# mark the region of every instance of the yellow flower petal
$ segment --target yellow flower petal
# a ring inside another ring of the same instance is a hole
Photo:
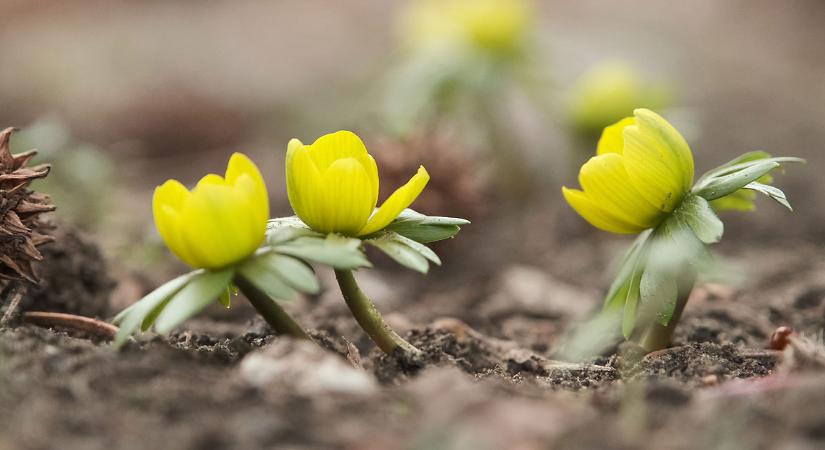
[[[214,269],[220,268],[241,260],[253,253],[264,239],[266,223],[255,233],[251,232],[250,219],[254,222],[255,214],[245,194],[229,187],[211,183],[200,184],[185,206],[180,222],[184,231],[183,236],[189,250],[197,261],[199,267]]]
[[[641,108],[633,111],[637,124],[653,133],[657,133],[665,147],[669,148],[671,153],[674,157],[682,178],[685,193],[692,188],[694,173],[694,165],[693,156],[688,144],[682,135],[667,121],[656,113],[648,109]]]
[[[413,177],[403,186],[397,189],[381,206],[369,220],[367,224],[358,232],[358,236],[364,236],[378,231],[384,228],[388,225],[406,208],[410,206],[423,190],[427,184],[430,178],[426,170],[422,165]]]
[[[310,227],[319,222],[319,212],[323,206],[316,200],[324,195],[324,188],[321,182],[321,175],[309,155],[309,148],[294,138],[289,144],[286,159],[286,170],[287,188],[289,201],[294,211],[299,218]]]
[[[265,222],[269,220],[269,202],[268,193],[263,177],[258,168],[247,156],[241,153],[234,153],[231,157],[227,169],[225,179],[226,184],[231,185],[244,190],[247,194],[250,202],[254,205],[254,209],[259,219]]]
[[[657,224],[660,218],[662,211],[646,200],[633,186],[624,165],[622,156],[615,153],[607,153],[592,158],[581,167],[579,178],[580,184],[589,199],[605,211],[627,223],[642,229],[649,228]]]
[[[203,177],[190,193],[180,182],[171,180],[156,189],[153,204],[156,225],[167,246],[182,260],[193,267],[215,269],[225,267],[251,255],[264,240],[268,213],[268,198],[265,185],[258,169],[247,157],[237,154],[232,157],[227,169],[226,178],[213,174]]]
[[[637,109],[634,113],[637,120],[637,125],[627,126],[624,130],[625,145],[622,155],[625,167],[633,185],[645,199],[664,211],[671,212],[689,190],[693,177],[693,160],[688,146],[680,134],[661,117],[649,110]]]
[[[325,135],[317,139],[312,145],[308,146],[309,154],[318,169],[321,173],[325,172],[335,161],[345,158],[353,158],[365,165],[369,156],[366,148],[362,140],[356,135],[350,131],[343,130]]]
[[[153,197],[153,213],[157,229],[167,247],[179,258],[188,264],[193,265],[194,259],[187,249],[183,240],[180,235],[179,218],[185,203],[190,196],[190,192],[179,182],[175,180],[169,180],[155,189]]]
[[[336,232],[346,235],[355,235],[367,222],[374,209],[372,189],[372,182],[364,166],[354,158],[343,158],[333,162],[322,176],[321,183],[323,190],[315,201],[321,205],[321,213],[317,216],[318,222],[309,225],[314,229],[326,233]]]
[[[586,194],[582,191],[563,187],[562,190],[564,196],[567,201],[582,217],[595,227],[605,231],[622,234],[633,234],[643,231],[644,229],[625,222],[600,208],[597,204],[590,200]]]
[[[635,117],[627,117],[612,125],[605,128],[597,144],[597,154],[600,155],[607,153],[615,153],[622,154],[624,145],[624,129],[631,125],[635,125],[636,121]]]

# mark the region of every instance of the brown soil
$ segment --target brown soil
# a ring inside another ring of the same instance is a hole
[[[443,317],[421,325],[415,318],[431,316],[424,296],[387,317],[399,329],[408,328],[407,339],[423,350],[423,357],[413,359],[384,355],[374,349],[352,323],[334,290],[295,307],[295,313],[309,320],[324,348],[275,336],[262,321],[246,313],[241,321],[223,322],[207,318],[193,320],[167,339],[150,336],[131,343],[119,354],[105,344],[75,336],[71,330],[49,330],[25,324],[0,331],[0,449],[128,449],[151,448],[204,449],[285,448],[295,449],[640,448],[820,448],[825,444],[825,411],[815,406],[825,399],[825,350],[816,339],[795,337],[785,353],[764,349],[774,328],[784,324],[811,335],[820,329],[825,313],[825,296],[820,284],[808,285],[823,268],[809,265],[807,269],[771,281],[772,267],[758,268],[764,281],[737,290],[710,284],[696,288],[672,348],[634,360],[627,348],[582,364],[552,360],[554,346],[574,321],[551,301],[543,313],[515,294],[503,295],[491,285],[481,297],[452,292],[453,303],[437,311]],[[495,321],[523,327],[514,336]],[[484,318],[473,310],[498,311],[495,320]],[[535,336],[549,336],[547,346],[535,346]],[[367,289],[380,290],[376,280],[364,279]],[[399,279],[395,285],[402,289],[407,280]],[[562,283],[548,278],[543,283]]]

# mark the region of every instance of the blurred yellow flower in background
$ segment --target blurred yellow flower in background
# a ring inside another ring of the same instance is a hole
[[[587,70],[578,80],[573,88],[569,106],[569,113],[572,124],[582,133],[595,134],[607,126],[631,114],[638,108],[659,109],[669,105],[672,95],[664,84],[652,84],[645,79],[635,66],[622,61],[604,61]]]
[[[191,191],[176,180],[169,180],[154,190],[153,209],[156,226],[167,247],[184,262],[195,268],[217,269],[231,265],[252,255],[264,240],[269,213],[268,193],[260,172],[254,163],[245,155],[236,153],[231,156],[224,178],[214,174],[204,176]]]
[[[636,109],[633,117],[628,117],[605,129],[598,144],[597,156],[593,157],[581,167],[579,178],[582,190],[562,188],[565,199],[579,214],[595,227],[610,232],[628,234],[637,233],[656,226],[676,208],[692,187],[694,174],[694,165],[691,151],[681,134],[661,116],[647,109]]]
[[[412,48],[425,48],[455,45],[465,45],[488,53],[505,54],[517,52],[524,44],[534,16],[533,2],[528,0],[412,0],[402,16],[400,27],[403,41]]]
[[[289,141],[286,159],[286,174],[288,195],[291,206],[300,219],[312,229],[324,233],[338,233],[348,236],[365,236],[381,230],[388,225],[420,195],[429,180],[429,175],[423,167],[403,186],[397,190],[376,210],[379,191],[379,181],[377,165],[358,136],[348,131],[340,131],[318,138],[312,145],[305,145],[297,139]]]

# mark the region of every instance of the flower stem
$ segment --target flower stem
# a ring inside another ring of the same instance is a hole
[[[671,344],[673,334],[683,312],[692,291],[696,278],[696,271],[689,269],[678,279],[678,294],[672,317],[666,326],[654,320],[642,330],[637,339],[638,345],[648,352],[652,352],[666,348]]]
[[[233,281],[236,286],[241,290],[255,309],[276,332],[281,335],[287,335],[303,339],[310,339],[310,337],[301,326],[290,317],[276,302],[246,279],[240,276],[236,276]]]
[[[397,348],[409,354],[420,354],[421,351],[403,339],[388,326],[373,303],[360,289],[351,270],[335,270],[336,278],[338,282],[343,296],[354,317],[362,328],[382,351],[389,355],[393,353]]]

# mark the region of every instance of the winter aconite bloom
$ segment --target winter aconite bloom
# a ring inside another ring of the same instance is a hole
[[[577,130],[586,134],[596,134],[609,125],[631,114],[637,108],[657,109],[669,105],[671,96],[668,87],[663,84],[650,83],[632,64],[621,61],[604,61],[589,69],[580,77],[572,91],[569,108],[570,120]]]
[[[255,164],[243,154],[235,153],[231,157],[224,177],[213,174],[204,176],[191,191],[175,180],[169,180],[154,190],[153,209],[156,226],[165,243],[174,254],[194,268],[219,269],[240,261],[252,255],[264,240],[269,211],[267,190],[261,174]]]
[[[429,180],[428,172],[421,166],[408,183],[398,189],[376,210],[379,191],[379,181],[377,165],[359,137],[348,131],[340,131],[320,137],[311,145],[305,145],[295,138],[289,142],[286,158],[286,175],[289,201],[298,217],[313,230],[324,233],[337,233],[347,236],[365,236],[381,230],[388,225],[419,196]]]
[[[435,47],[449,45],[461,45],[492,53],[507,54],[518,50],[524,42],[532,17],[532,3],[527,0],[414,0],[404,16],[401,26],[404,39],[413,47]]]
[[[658,114],[646,109],[636,109],[633,117],[628,117],[605,129],[598,144],[598,154],[581,167],[579,178],[582,190],[563,188],[563,193],[567,201],[580,215],[597,228],[614,233],[633,234],[654,227],[677,208],[691,189],[694,175],[693,157],[687,143],[677,130]]]

